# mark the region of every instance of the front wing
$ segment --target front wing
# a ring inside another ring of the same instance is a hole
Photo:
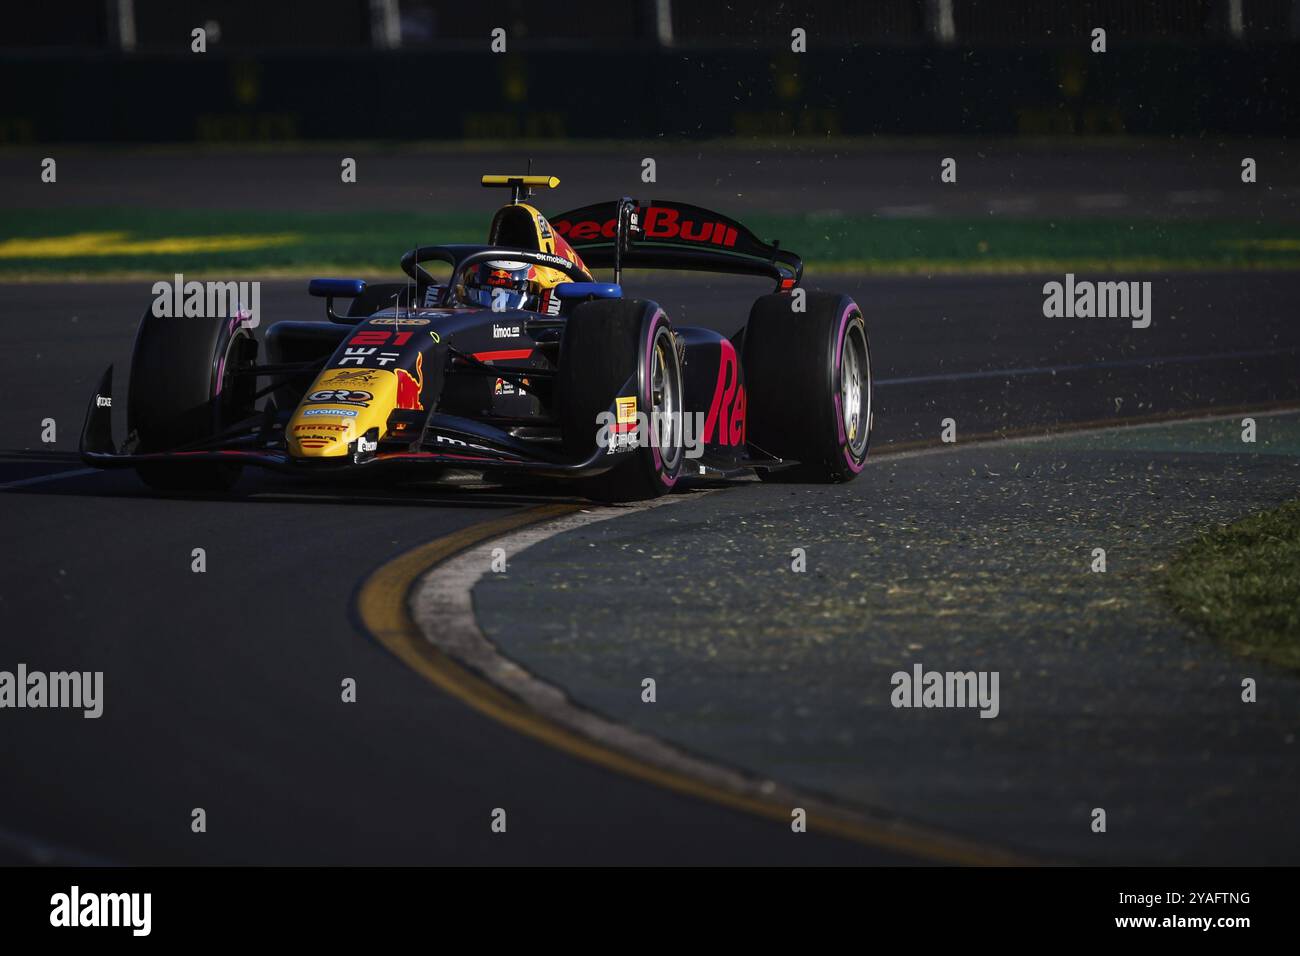
[[[112,432],[112,365],[105,372],[95,393],[90,400],[80,440],[80,458],[88,465],[99,468],[133,467],[153,462],[219,462],[253,466],[309,478],[338,478],[345,474],[438,471],[455,469],[523,473],[540,477],[573,478],[599,475],[621,462],[621,455],[610,455],[600,447],[583,461],[565,461],[540,450],[534,452],[526,443],[510,440],[511,447],[493,447],[489,428],[460,432],[473,438],[476,448],[457,451],[404,450],[361,453],[331,460],[303,460],[293,458],[280,448],[269,447],[254,424],[243,434],[229,436],[208,446],[153,453],[129,453],[115,443]],[[458,418],[448,431],[471,428],[475,424]]]

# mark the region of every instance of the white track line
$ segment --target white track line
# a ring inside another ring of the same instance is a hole
[[[1089,428],[1069,429],[1026,435],[983,438],[892,452],[887,445],[868,458],[885,458],[891,461],[951,453],[959,450],[995,446],[1043,443],[1055,440],[1094,436],[1107,433],[1159,428],[1188,424],[1209,423],[1221,421],[1238,421],[1243,417],[1262,418],[1300,414],[1300,405],[1281,408],[1253,411],[1219,413],[1188,417],[1173,417],[1149,421],[1096,426]]]
[[[882,379],[876,379],[875,386],[891,386],[1002,378],[1115,368],[1133,368],[1164,365],[1193,364],[1218,360],[1233,360],[1290,355],[1300,350],[1295,348],[1247,350],[1225,353],[1195,354],[1145,357],[1051,366],[1014,367],[982,371],[962,372]]]

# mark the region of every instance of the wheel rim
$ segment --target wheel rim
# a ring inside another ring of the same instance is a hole
[[[245,330],[238,330],[231,338],[216,370],[217,377],[214,410],[216,418],[213,428],[217,431],[253,413],[256,400],[256,381],[250,376],[238,376],[238,366],[244,359],[243,352],[246,345],[253,339]]]
[[[840,371],[840,398],[848,450],[855,459],[861,458],[865,453],[870,431],[871,396],[869,359],[864,331],[859,322],[851,322],[846,332]]]
[[[651,440],[656,441],[663,470],[671,473],[677,469],[683,452],[681,438],[681,392],[680,369],[676,362],[675,342],[670,330],[662,329],[655,336],[650,386],[651,414],[649,426],[652,433]]]

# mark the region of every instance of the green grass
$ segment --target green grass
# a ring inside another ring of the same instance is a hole
[[[1293,670],[1300,670],[1300,501],[1207,532],[1179,552],[1169,567],[1161,590],[1177,613],[1232,650]]]
[[[372,213],[316,213],[257,211],[180,211],[108,209],[0,210],[0,279],[137,274],[306,274],[316,272],[394,273],[399,255],[414,244],[483,241],[488,213],[396,212]],[[763,239],[775,238],[804,257],[811,270],[854,270],[874,273],[979,272],[1300,268],[1300,225],[1218,221],[1159,223],[1121,220],[881,219],[868,216],[781,216],[768,214],[745,217]],[[223,245],[202,245],[211,237],[225,237]],[[59,240],[43,247],[30,245],[38,239]],[[201,241],[199,248],[175,242],[185,239]],[[70,236],[82,236],[79,246],[70,243]]]

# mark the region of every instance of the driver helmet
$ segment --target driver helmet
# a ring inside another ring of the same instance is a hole
[[[537,269],[528,263],[508,260],[494,260],[471,266],[464,275],[464,300],[490,309],[498,301],[497,310],[507,310],[535,308],[542,285],[536,274]]]
[[[558,300],[553,300],[551,291],[558,285],[571,280],[560,270],[513,260],[494,260],[468,267],[463,278],[461,301],[478,304],[492,309],[499,300],[498,311],[520,309],[544,312],[548,303],[555,307],[550,314],[558,312]]]

